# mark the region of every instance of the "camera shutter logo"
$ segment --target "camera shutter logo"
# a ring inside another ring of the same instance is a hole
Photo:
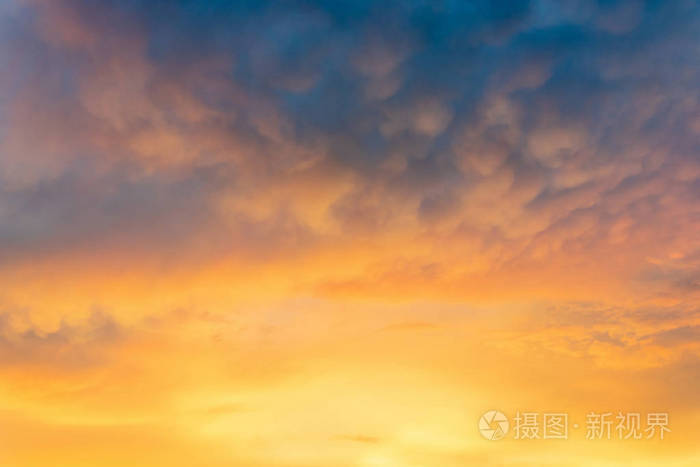
[[[482,415],[479,421],[478,427],[481,434],[486,440],[500,440],[506,435],[509,430],[509,422],[506,416],[502,412],[495,410],[491,410]]]

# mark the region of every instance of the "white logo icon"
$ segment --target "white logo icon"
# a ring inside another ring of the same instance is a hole
[[[506,435],[509,430],[509,423],[507,418],[501,411],[491,410],[482,415],[478,424],[481,435],[488,440],[500,440]]]

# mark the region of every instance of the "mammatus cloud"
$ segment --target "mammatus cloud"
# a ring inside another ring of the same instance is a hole
[[[205,463],[231,465],[221,437],[257,447],[240,451],[239,465],[461,465],[467,462],[502,465],[513,459],[511,450],[495,454],[474,443],[460,414],[494,408],[478,405],[498,394],[510,406],[568,401],[561,393],[571,392],[577,410],[590,403],[618,403],[629,392],[641,410],[665,404],[684,411],[679,427],[697,422],[698,324],[700,257],[700,75],[700,11],[694,1],[668,1],[264,2],[10,0],[0,3],[0,361],[9,424],[56,441],[58,428],[70,425],[91,445],[86,466],[120,459],[103,437],[120,432],[137,445],[163,427],[174,426],[188,453],[211,452]],[[19,434],[9,465],[48,462],[23,449]],[[676,438],[674,463],[692,462],[684,435]],[[556,465],[579,465],[563,449]],[[54,447],[70,466],[75,452]],[[591,381],[588,390],[560,375]],[[592,452],[601,463],[615,450]],[[31,382],[46,386],[46,391],[25,391]],[[535,377],[552,379],[549,393]],[[146,462],[153,466],[160,455],[151,450]]]

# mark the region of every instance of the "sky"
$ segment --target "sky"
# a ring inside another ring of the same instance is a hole
[[[700,4],[693,0],[386,1],[0,0],[0,464],[11,467],[178,466],[311,467],[594,466],[700,466]],[[669,432],[646,439],[587,439],[591,414],[640,414],[643,430],[651,413],[667,414]],[[516,417],[536,412],[543,438],[545,413],[568,414],[568,439],[519,439]],[[503,440],[484,439],[477,422],[489,410],[500,410],[511,423]]]

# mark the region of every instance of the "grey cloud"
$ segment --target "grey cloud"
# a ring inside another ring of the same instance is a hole
[[[3,109],[2,131],[13,135],[3,147],[0,181],[17,185],[20,170],[30,171],[22,187],[2,188],[0,246],[5,255],[114,235],[122,229],[138,232],[155,247],[169,236],[172,245],[187,241],[199,224],[226,234],[211,241],[286,241],[268,232],[285,224],[303,245],[316,235],[299,214],[279,200],[268,220],[230,222],[212,207],[223,198],[244,199],[295,179],[304,168],[320,168],[317,177],[340,172],[351,174],[354,186],[337,197],[325,215],[347,231],[379,232],[395,225],[410,212],[417,222],[438,217],[452,218],[459,231],[500,232],[529,244],[531,253],[542,243],[571,241],[593,249],[607,241],[606,232],[620,241],[639,238],[638,249],[647,245],[641,236],[670,221],[667,229],[688,237],[693,227],[691,217],[671,216],[668,206],[692,210],[698,195],[697,170],[698,133],[696,40],[700,15],[696,5],[682,2],[472,2],[439,5],[423,2],[378,5],[367,2],[284,4],[221,2],[205,7],[194,2],[60,2],[54,7],[24,8],[8,14],[2,58],[18,64],[1,82],[2,90],[22,97]],[[42,32],[41,24],[60,24],[62,11],[71,11],[74,27],[95,40],[83,46]],[[380,79],[389,90],[380,97],[372,91]],[[599,228],[593,233],[581,228],[583,220]]]
[[[126,337],[125,329],[108,314],[95,310],[83,323],[70,324],[63,321],[55,331],[43,332],[32,326],[23,330],[17,330],[12,324],[14,314],[9,312],[0,313],[0,362],[3,366],[22,365],[48,365],[71,369],[80,369],[89,367],[99,363],[105,358],[104,350],[110,346],[118,343]]]
[[[646,336],[652,343],[666,347],[670,347],[690,343],[696,343],[700,342],[700,326],[683,326]]]

